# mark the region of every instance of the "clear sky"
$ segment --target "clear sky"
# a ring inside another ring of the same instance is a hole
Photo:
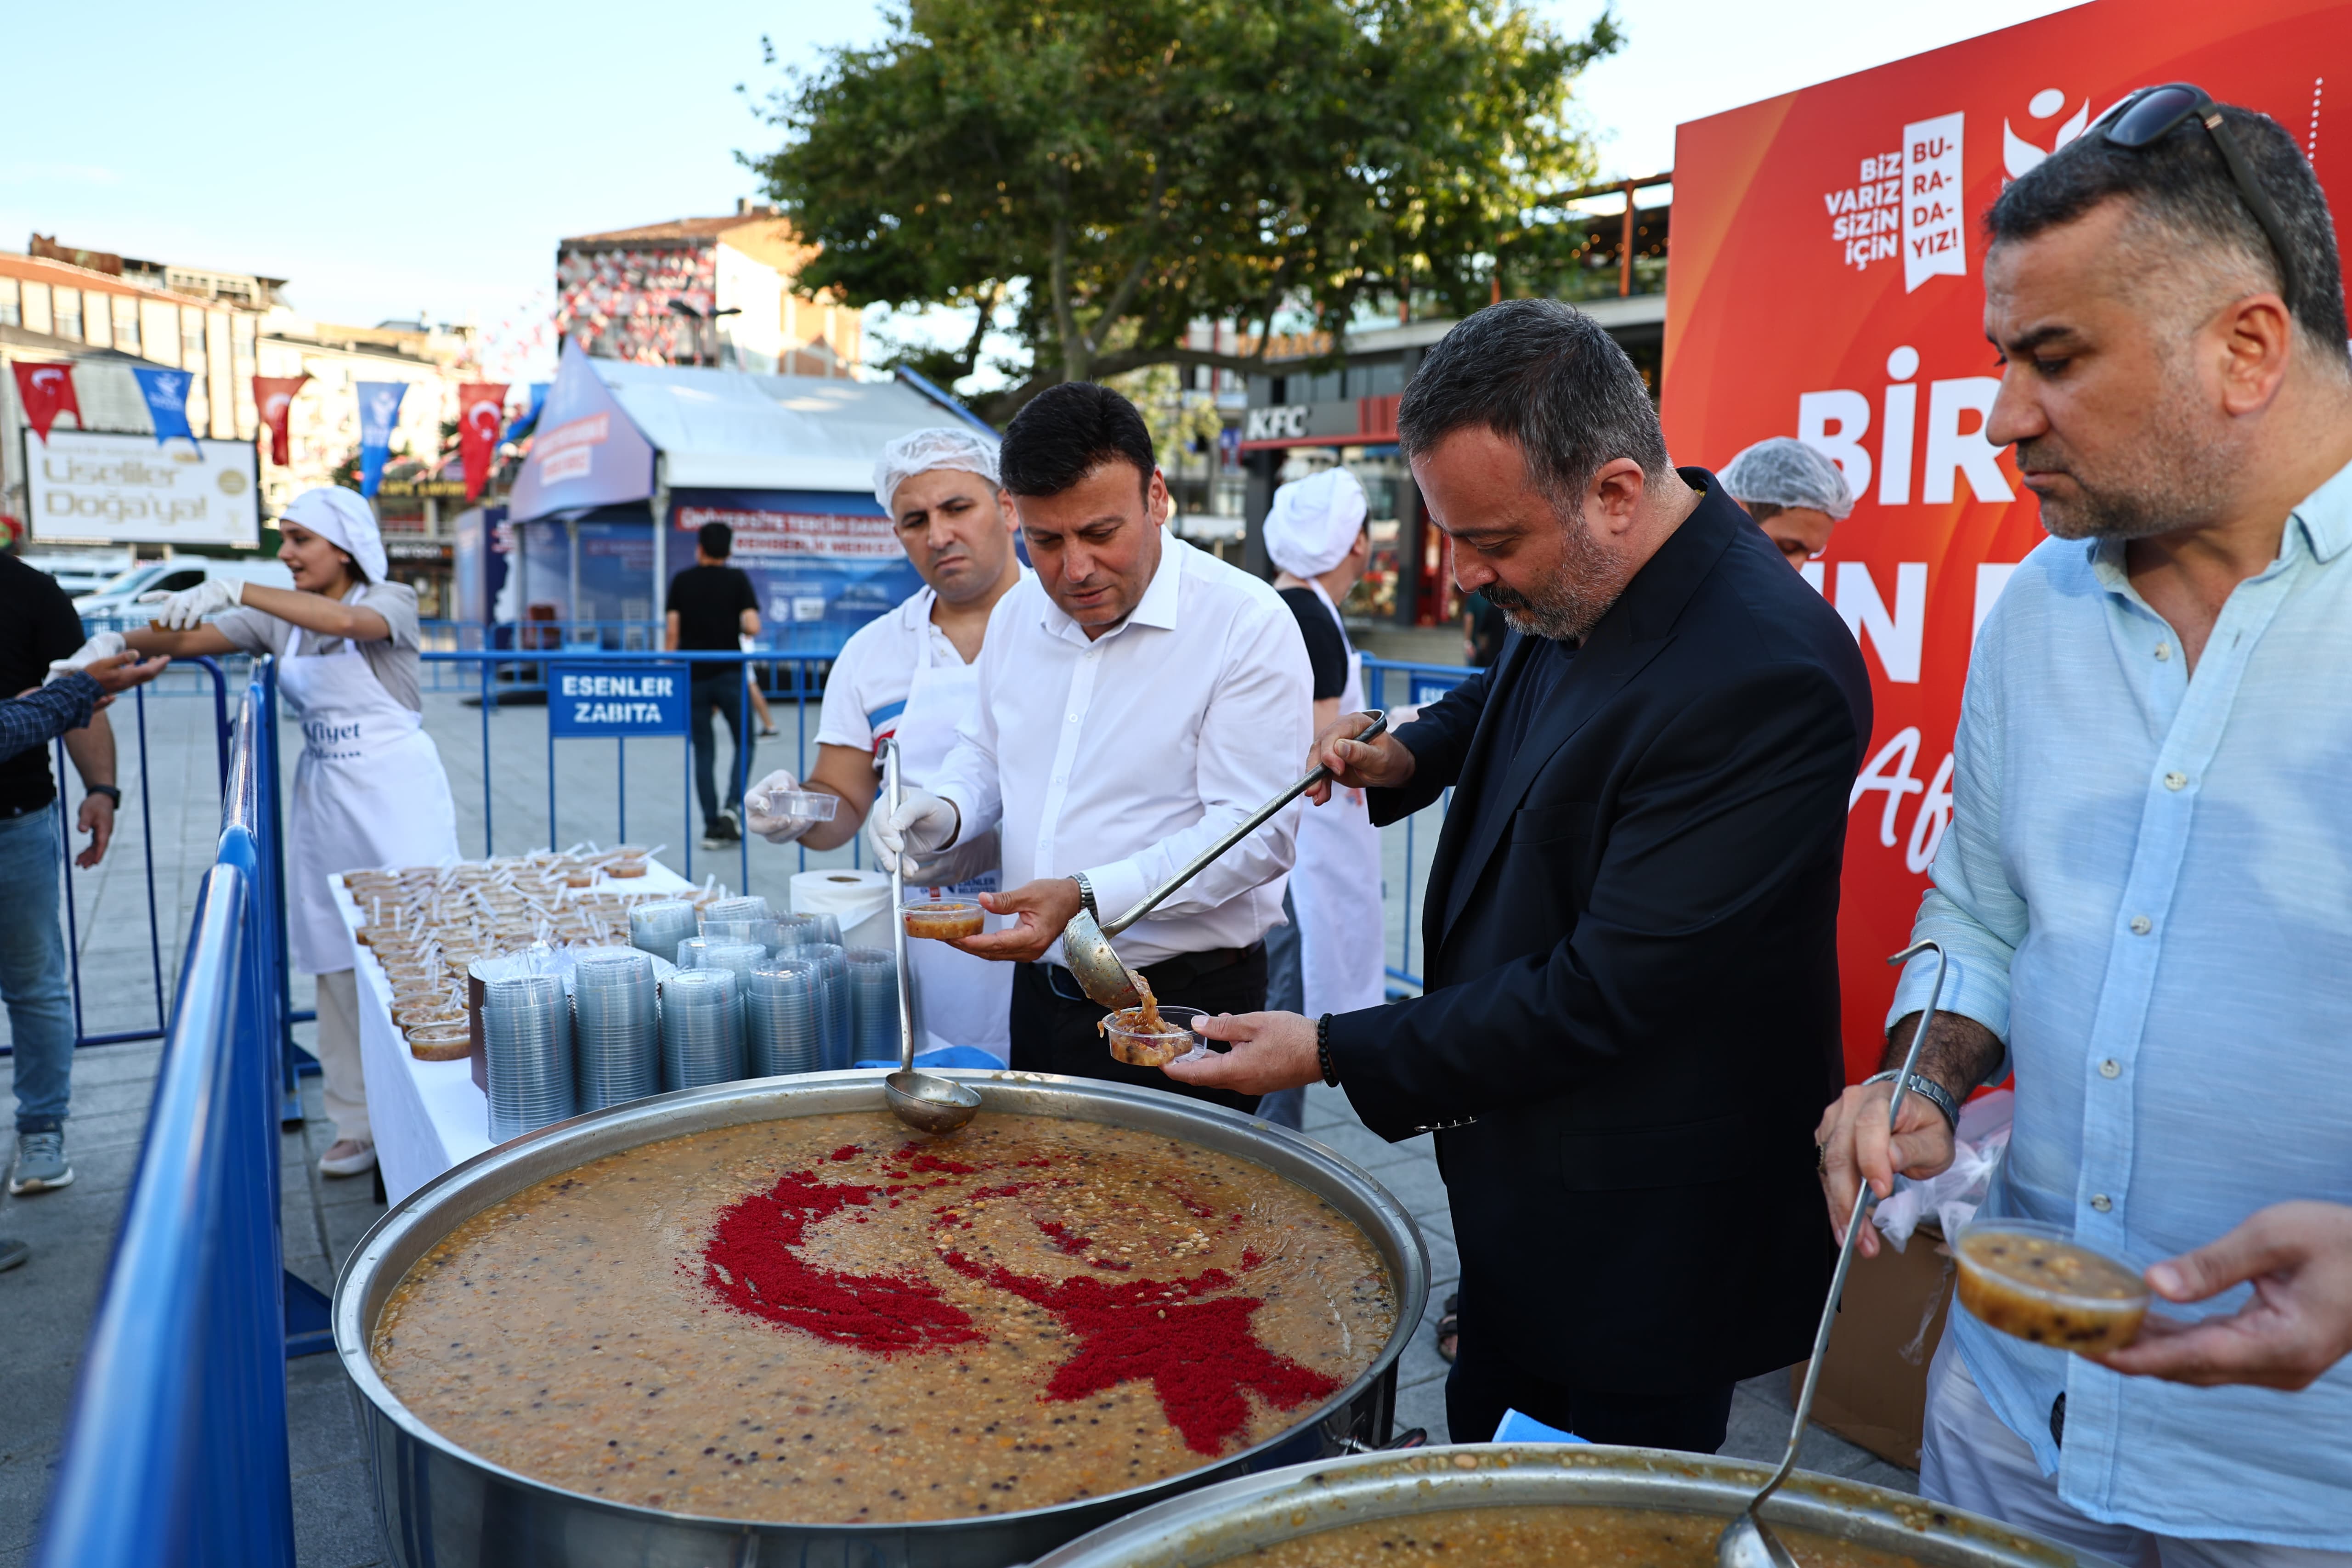
[[[774,142],[738,85],[761,99],[780,79],[761,58],[760,37],[772,35],[785,63],[814,64],[819,45],[866,42],[882,35],[884,7],[871,0],[759,5],[715,0],[679,9],[578,0],[562,7],[421,0],[400,5],[297,5],[268,0],[229,13],[127,0],[106,8],[101,26],[73,6],[26,7],[8,23],[10,134],[0,147],[0,248],[20,249],[34,230],[82,247],[289,278],[295,305],[325,319],[364,323],[424,312],[520,336],[549,311],[554,243],[560,236],[727,210],[755,186],[733,154]],[[1608,174],[1643,174],[1671,166],[1675,123],[2063,8],[2050,0],[1984,0],[1965,8],[1917,0],[1621,0],[1627,47],[1590,73],[1580,97]],[[1577,0],[1540,0],[1562,25],[1580,25],[1598,9]]]

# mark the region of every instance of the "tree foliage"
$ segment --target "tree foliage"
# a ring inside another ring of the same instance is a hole
[[[1590,176],[1590,150],[1567,119],[1573,78],[1620,41],[1606,14],[1580,37],[1561,34],[1514,0],[913,0],[878,46],[834,50],[815,72],[790,77],[769,110],[784,143],[750,163],[804,237],[823,247],[803,279],[856,303],[979,306],[981,325],[961,353],[926,355],[925,369],[950,379],[976,370],[990,321],[1003,309],[1026,360],[1003,366],[1020,384],[991,403],[1001,417],[1045,385],[1167,363],[1246,366],[1244,359],[1181,346],[1191,321],[1232,319],[1264,331],[1280,319],[1339,330],[1360,305],[1407,297],[1460,311],[1486,301],[1498,248],[1551,194]]]

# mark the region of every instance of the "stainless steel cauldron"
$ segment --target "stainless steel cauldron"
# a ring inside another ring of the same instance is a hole
[[[465,1451],[407,1411],[377,1374],[368,1350],[379,1312],[410,1266],[471,1215],[545,1179],[604,1156],[694,1131],[814,1114],[884,1110],[882,1072],[865,1070],[753,1080],[658,1096],[554,1125],[467,1161],[420,1189],[372,1228],[343,1267],[332,1313],[338,1353],[368,1405],[368,1438],[382,1521],[403,1568],[520,1568],[562,1564],[579,1568],[1003,1568],[1032,1558],[1129,1511],[1210,1482],[1371,1447],[1388,1440],[1393,1407],[1396,1363],[1420,1321],[1429,1285],[1426,1250],[1407,1211],[1360,1168],[1327,1149],[1255,1118],[1167,1093],[1087,1079],[1006,1072],[952,1073],[982,1095],[982,1113],[1019,1112],[1146,1130],[1244,1157],[1315,1192],[1362,1229],[1383,1258],[1394,1282],[1398,1324],[1370,1369],[1318,1412],[1256,1447],[1174,1478],[1107,1497],[996,1517],[892,1524],[763,1524],[671,1513],[597,1500],[531,1479]]]
[[[1669,1510],[1701,1516],[1696,1554],[1711,1565],[1718,1526],[1743,1510],[1771,1467],[1742,1461],[1660,1450],[1577,1445],[1478,1445],[1370,1454],[1242,1478],[1170,1498],[1041,1557],[1036,1568],[1203,1568],[1252,1550],[1348,1523],[1453,1509],[1490,1506],[1593,1505]],[[1770,1523],[1905,1555],[1937,1568],[2113,1568],[1989,1521],[1878,1487],[1799,1470],[1763,1510]]]

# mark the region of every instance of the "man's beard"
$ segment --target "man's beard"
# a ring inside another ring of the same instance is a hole
[[[2198,391],[2191,381],[2165,387],[2150,408],[2148,418],[2126,448],[2115,451],[2122,473],[2102,473],[2071,454],[2055,436],[2047,435],[2018,443],[2017,458],[2021,469],[2063,473],[2074,481],[2070,494],[2041,497],[2041,517],[2045,530],[2057,539],[2125,541],[2148,538],[2209,523],[2226,510],[2243,458],[2229,436],[2198,418]]]
[[[1477,591],[1502,612],[1507,626],[1520,634],[1561,642],[1581,641],[1618,599],[1631,576],[1620,557],[1595,541],[1581,516],[1561,520],[1565,535],[1561,558],[1550,581],[1525,595],[1496,580]]]

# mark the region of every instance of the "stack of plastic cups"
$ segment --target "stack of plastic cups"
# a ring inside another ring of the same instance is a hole
[[[763,920],[706,921],[700,922],[699,935],[706,944],[758,944],[764,954],[776,952],[779,942],[779,931],[775,921]]]
[[[706,921],[767,921],[773,918],[766,898],[760,896],[747,896],[716,900],[701,908],[700,918]]]
[[[832,914],[816,915],[793,913],[776,917],[776,951],[781,954],[799,948],[822,943],[841,944],[841,934],[837,918]]]
[[[682,969],[663,983],[660,1021],[663,1086],[669,1089],[690,1089],[731,1081],[743,1076],[742,1013],[736,973],[727,969]]]
[[[672,958],[680,970],[692,970],[703,967],[702,955],[708,947],[714,944],[705,938],[694,936],[683,940],[677,944]]]
[[[896,1058],[899,1051],[897,975],[894,955],[887,950],[857,947],[845,950],[850,1006],[851,1061]]]
[[[571,1012],[560,977],[551,974],[529,974],[486,982],[481,1018],[488,1081],[489,1136],[494,1142],[504,1142],[576,1114]]]
[[[654,969],[650,956],[633,948],[600,948],[578,952],[572,975],[579,1109],[585,1112],[656,1093],[660,1087],[660,1059]]]
[[[848,972],[844,949],[836,943],[811,942],[782,955],[809,962],[815,965],[819,975],[822,1065],[826,1071],[846,1068],[854,1058],[851,1052],[851,1021]]]
[[[779,957],[767,962],[749,973],[743,1000],[750,1075],[759,1077],[817,1071],[823,1067],[822,987],[818,965],[803,957]]]
[[[637,905],[629,911],[630,943],[637,948],[670,959],[676,952],[679,942],[697,934],[696,910],[691,903],[682,900],[667,900]]]

